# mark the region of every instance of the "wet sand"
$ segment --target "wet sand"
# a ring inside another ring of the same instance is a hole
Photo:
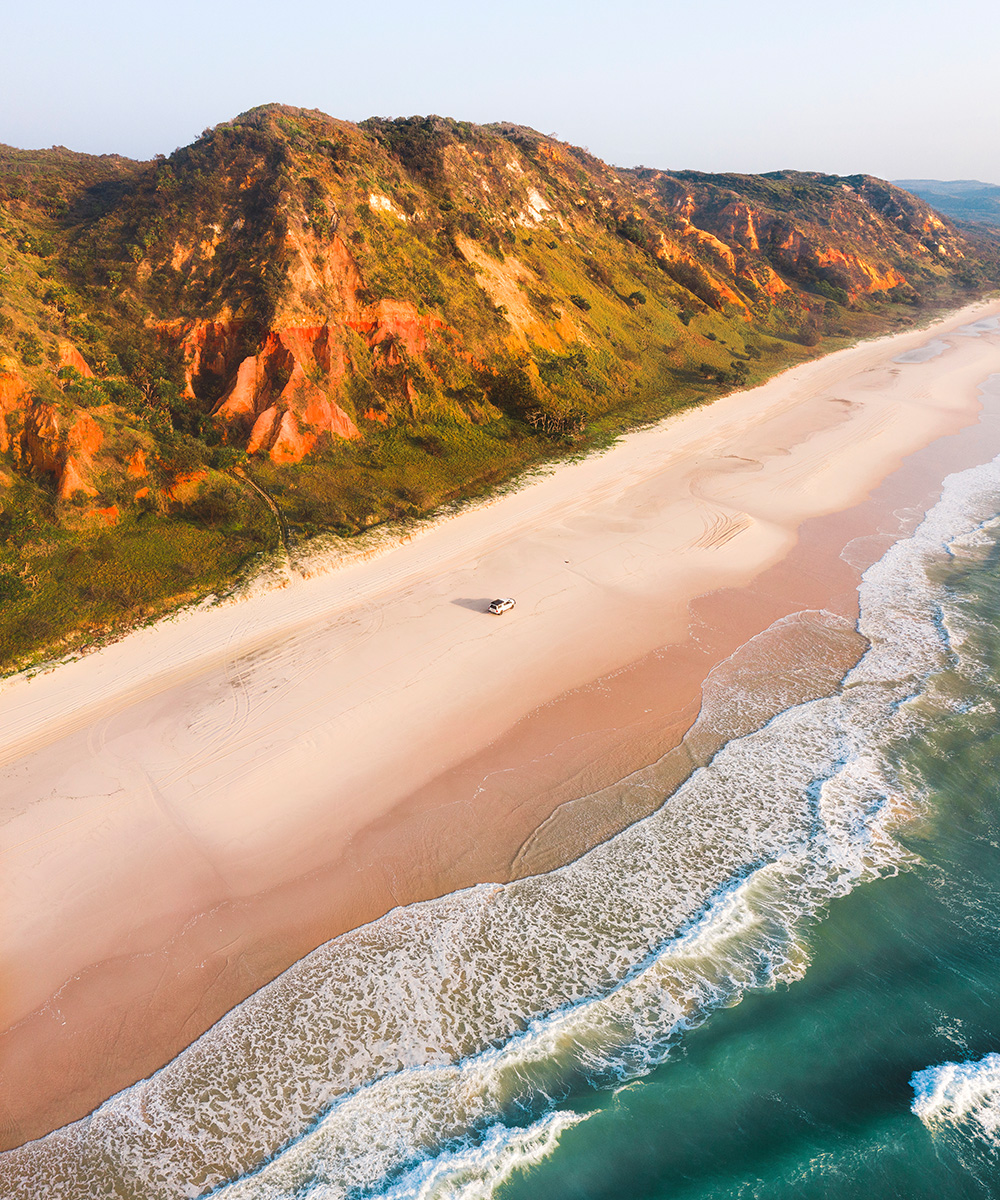
[[[633,435],[604,455],[566,466],[512,495],[457,517],[384,556],[233,605],[186,615],[48,674],[9,682],[0,693],[5,923],[0,1028],[0,1132],[7,1147],[71,1120],[167,1060],[234,1004],[325,939],[405,903],[485,880],[510,878],[555,866],[654,808],[673,784],[713,751],[720,704],[727,729],[751,728],[793,700],[828,688],[863,649],[853,628],[858,572],[920,517],[949,471],[991,457],[1000,447],[994,416],[977,425],[977,385],[1000,367],[1000,335],[949,338],[954,326],[1000,311],[993,303],[924,331],[864,345],[797,368],[764,386]],[[485,600],[510,591],[519,607],[499,620],[484,614]],[[931,359],[893,364],[934,337],[949,347]]]

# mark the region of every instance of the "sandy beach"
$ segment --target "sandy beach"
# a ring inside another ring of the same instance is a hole
[[[0,1144],[7,1148],[70,1121],[168,1060],[235,1004],[325,939],[402,904],[488,879],[507,879],[557,866],[648,811],[716,745],[713,721],[738,677],[743,707],[726,715],[727,728],[753,727],[795,699],[830,686],[863,649],[853,624],[858,573],[923,513],[946,473],[1000,451],[1000,425],[979,389],[1000,367],[1000,331],[967,326],[1000,315],[1000,302],[978,303],[928,328],[869,342],[794,368],[766,384],[630,435],[605,453],[560,466],[511,493],[432,525],[387,552],[238,601],[185,613],[81,659],[0,687],[0,788],[3,934],[0,1012]],[[499,594],[517,597],[516,609],[497,619],[484,609]]]

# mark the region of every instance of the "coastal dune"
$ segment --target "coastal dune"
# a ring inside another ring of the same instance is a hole
[[[558,466],[507,495],[427,526],[396,546],[239,601],[188,611],[69,664],[7,681],[0,692],[3,947],[0,1013],[0,1134],[8,1147],[82,1115],[115,1091],[161,1065],[228,1009],[318,943],[399,905],[481,881],[555,865],[585,848],[552,817],[571,810],[577,827],[587,814],[563,807],[672,748],[698,715],[700,681],[717,660],[691,645],[693,602],[723,589],[740,589],[789,560],[804,522],[855,507],[909,455],[977,421],[980,385],[1000,368],[999,302],[974,305],[927,329],[866,343],[791,369],[768,383],[630,435],[602,454]],[[614,770],[580,766],[601,757],[604,745],[583,714],[593,689],[670,647],[687,672],[649,683],[649,726]],[[733,625],[745,641],[775,620],[775,609],[748,604]],[[516,597],[516,609],[498,619],[485,609],[498,594]]]

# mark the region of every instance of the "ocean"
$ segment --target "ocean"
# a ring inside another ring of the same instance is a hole
[[[921,523],[863,574],[858,628],[867,649],[833,692],[791,706],[754,731],[728,740],[650,815],[565,868],[505,885],[485,885],[403,909],[321,947],[241,1005],[156,1075],[112,1098],[88,1118],[0,1157],[0,1195],[12,1198],[291,1200],[667,1197],[984,1197],[1000,1195],[1000,574],[1000,459],[953,475]]]

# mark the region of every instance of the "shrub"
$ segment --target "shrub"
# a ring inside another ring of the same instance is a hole
[[[74,341],[81,342],[92,345],[98,341],[100,337],[100,331],[94,324],[88,321],[80,319],[71,321],[69,326],[71,335]]]
[[[815,293],[825,297],[829,300],[841,305],[847,305],[849,298],[848,293],[843,289],[832,284],[826,280],[820,280],[812,285],[812,289]]]
[[[15,348],[25,366],[38,366],[43,360],[43,347],[39,338],[33,334],[23,334],[15,344]]]
[[[51,238],[44,233],[36,236],[25,234],[18,240],[18,248],[21,252],[34,254],[40,257],[48,257],[53,253],[55,248]]]
[[[583,311],[589,311],[592,307],[591,303],[585,298],[578,294],[574,294],[569,297],[570,300],[575,306]]]
[[[27,590],[21,577],[8,565],[0,571],[0,602],[14,604],[26,594]]]
[[[640,247],[646,247],[648,240],[648,234],[642,223],[634,217],[618,220],[615,231],[620,238]]]
[[[212,450],[211,467],[222,470],[229,469],[246,461],[247,457],[245,450],[233,446],[221,445]]]
[[[223,485],[217,485],[205,490],[186,506],[185,513],[187,517],[211,528],[233,524],[238,520],[239,514],[238,497],[233,494],[230,488]]]
[[[480,378],[487,400],[497,408],[511,416],[524,420],[527,414],[537,408],[537,401],[531,381],[526,372],[519,366],[512,366],[499,371],[495,375],[485,374]]]
[[[108,391],[105,384],[101,380],[85,378],[72,367],[64,367],[58,373],[58,377],[63,384],[66,396],[74,403],[83,407],[89,407],[100,406],[108,402]]]
[[[186,433],[175,433],[162,438],[161,453],[165,465],[174,472],[183,473],[194,471],[204,466],[208,453],[207,447],[198,439]]]

